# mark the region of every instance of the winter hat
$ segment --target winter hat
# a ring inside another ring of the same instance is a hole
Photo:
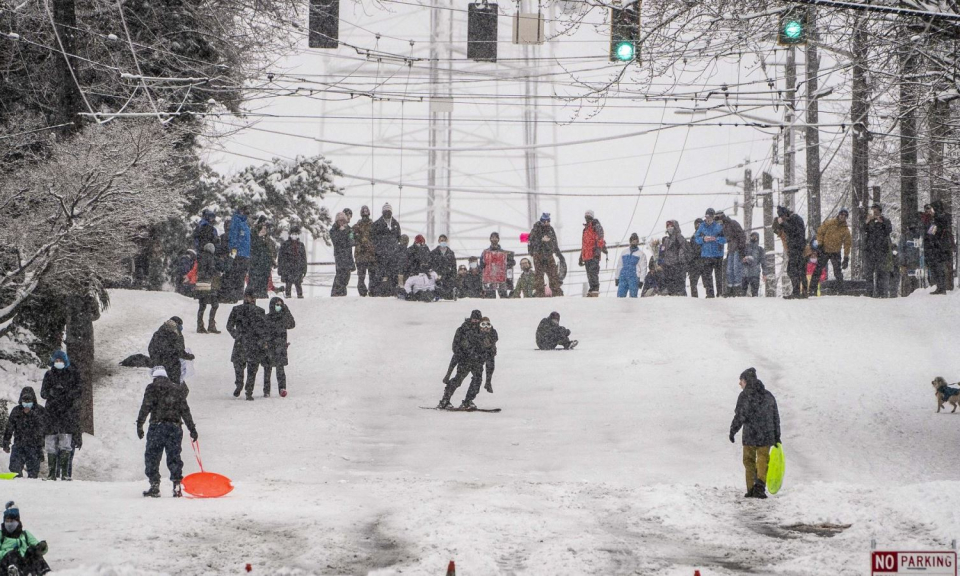
[[[789,210],[785,207],[781,205],[777,207],[777,213],[779,217],[785,218],[789,216]]]
[[[216,214],[213,209],[207,208],[202,211],[202,216],[205,220],[210,221],[214,219],[216,215]]]
[[[349,217],[352,217],[353,213],[351,209],[347,208],[344,208],[343,213]]]
[[[13,519],[20,520],[20,515],[18,507],[14,501],[10,501],[6,503],[5,509],[3,515],[3,520]]]
[[[882,212],[882,205],[878,203],[874,203],[871,207],[872,209],[876,209]]]
[[[155,378],[162,377],[168,377],[168,374],[163,366],[157,366],[151,369],[151,377]]]
[[[483,317],[482,312],[476,309],[472,311],[470,316],[470,320],[481,320]]]
[[[849,213],[847,209],[845,208],[841,208],[838,213],[838,217],[840,215],[849,216]]]
[[[368,206],[364,205],[362,205],[360,210],[361,216],[369,216],[370,214],[370,210]]]
[[[550,213],[544,212],[541,216],[540,220],[541,222],[550,221],[551,219],[550,217]]]
[[[382,208],[382,212],[390,211],[391,212],[393,211],[392,207],[389,203],[385,203]]]
[[[585,217],[590,218],[592,218],[591,219],[595,217],[594,211],[592,210],[587,210],[585,213]]]
[[[757,381],[756,368],[751,367],[742,372],[739,379],[745,380],[749,385]]]
[[[560,319],[560,315],[559,312],[554,311],[550,313],[549,318],[553,319],[558,320]]]
[[[63,361],[66,367],[70,367],[70,362],[67,353],[61,350],[56,350],[52,355],[50,362],[51,367],[57,360]]]
[[[252,288],[247,288],[244,293],[245,298],[246,297],[251,297],[255,299],[257,298],[257,294],[256,289]]]
[[[716,211],[712,208],[708,208],[705,213],[706,216],[714,216],[716,215]]]
[[[211,254],[215,254],[216,248],[213,243],[208,243],[204,245],[203,250]]]
[[[169,319],[179,326],[183,326],[183,321],[180,317],[176,316],[174,316]]]
[[[490,323],[490,319],[489,318],[484,316],[484,317],[481,318],[481,322],[484,323]]]
[[[495,237],[496,237],[499,241],[500,237],[499,233],[495,231],[490,234],[490,237],[491,239]]]
[[[295,226],[291,226],[289,233],[292,234],[298,234],[302,231],[301,230],[300,226],[294,225]]]
[[[750,237],[751,239],[756,238],[759,240],[759,234],[756,232],[751,232]]]
[[[632,233],[629,239],[632,243],[633,240],[635,240],[639,241],[639,237],[637,233]]]
[[[423,235],[419,234],[415,237],[415,244],[425,244],[425,239]]]
[[[196,250],[195,250],[192,248],[191,248],[186,251],[189,254],[196,256]]]

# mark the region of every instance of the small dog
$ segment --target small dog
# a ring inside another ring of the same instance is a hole
[[[944,406],[945,402],[953,405],[953,409],[950,413],[955,413],[960,402],[960,389],[950,387],[944,378],[940,377],[936,377],[932,382],[932,386],[935,388],[938,407],[936,412],[939,413]]]

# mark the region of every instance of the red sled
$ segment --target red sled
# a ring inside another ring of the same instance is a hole
[[[485,250],[482,255],[483,261],[482,283],[485,285],[500,284],[504,284],[507,279],[507,261],[508,253],[504,251],[497,251]]]
[[[194,450],[197,461],[201,471],[197,473],[190,474],[182,479],[182,487],[189,495],[198,498],[219,498],[231,492],[234,488],[230,479],[222,475],[204,471],[201,460],[199,442],[193,440],[191,444]]]

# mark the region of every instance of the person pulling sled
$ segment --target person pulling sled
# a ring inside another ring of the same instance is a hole
[[[183,435],[182,424],[186,424],[193,442],[199,438],[186,397],[186,388],[171,381],[162,365],[152,370],[153,381],[146,388],[137,421],[137,436],[142,440],[145,436],[143,426],[149,416],[150,422],[146,437],[145,462],[145,473],[150,483],[149,489],[142,494],[146,497],[160,498],[160,474],[159,469],[161,458],[165,451],[168,469],[173,486],[173,497],[178,498],[183,496],[181,486],[183,465],[181,454]]]

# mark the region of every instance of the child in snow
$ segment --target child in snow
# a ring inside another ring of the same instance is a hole
[[[496,345],[498,340],[498,334],[488,317],[482,317],[480,324],[480,344],[481,358],[484,364],[486,374],[485,379],[485,391],[492,393],[492,375],[495,369],[495,357],[497,353]]]
[[[71,463],[75,447],[82,447],[82,434],[80,430],[80,406],[82,394],[82,385],[79,371],[70,364],[69,358],[65,352],[58,350],[51,357],[51,368],[44,376],[41,391],[41,397],[46,400],[45,407],[48,428],[46,432],[45,441],[49,473],[47,479],[54,480],[61,479],[67,481],[71,480]]]
[[[6,504],[6,508],[3,514],[3,522],[0,528],[0,574],[12,576],[28,575],[43,575],[49,573],[51,569],[43,557],[48,551],[47,541],[39,541],[29,532],[24,529],[21,523],[19,510],[14,502],[10,501]]]
[[[807,257],[806,274],[806,284],[801,283],[801,292],[806,293],[811,283],[812,277],[816,270],[818,262],[817,252],[814,250],[808,247],[809,253],[804,253]],[[820,296],[820,285],[827,280],[827,268],[824,266],[818,284],[816,296]]]
[[[276,368],[279,395],[286,398],[286,379],[284,367],[288,364],[288,346],[287,331],[295,327],[295,320],[282,298],[275,297],[270,300],[269,309],[265,323],[265,339],[267,347],[267,352],[264,364],[263,397],[270,397],[272,369]]]
[[[38,478],[39,474],[47,425],[46,410],[37,404],[37,398],[33,388],[28,386],[22,389],[19,399],[19,403],[10,412],[3,438],[3,450],[10,455],[9,470],[21,477],[25,466],[29,478]],[[14,442],[11,448],[11,438]]]

